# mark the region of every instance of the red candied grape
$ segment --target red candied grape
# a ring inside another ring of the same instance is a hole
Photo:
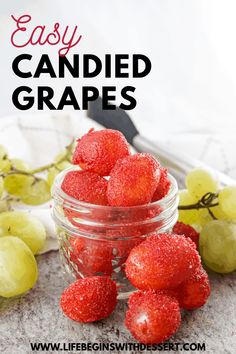
[[[117,302],[117,289],[116,284],[110,277],[106,276],[95,276],[78,280],[65,289],[62,294],[60,303],[62,310],[66,316],[75,321],[82,322],[91,322],[98,321],[109,316],[114,310]]]
[[[118,159],[129,155],[129,147],[128,143],[122,133],[116,130],[106,129],[98,131],[94,131],[94,129],[92,129],[80,139],[78,139],[77,145],[74,152],[72,160],[73,164],[78,164],[82,169],[96,173],[102,176],[108,176],[115,164]]]
[[[154,202],[160,200],[166,196],[168,194],[171,184],[168,178],[168,171],[166,168],[162,167],[160,169],[160,179],[156,189],[152,198],[153,203]]]
[[[190,240],[182,236],[171,234],[155,234],[147,238],[147,239],[131,251],[127,260],[125,269],[127,277],[133,285],[139,289],[147,290],[151,289],[155,290],[175,288],[181,283],[188,278],[193,271],[200,265],[200,258],[194,243]]]
[[[184,235],[185,237],[189,237],[196,245],[196,246],[198,250],[199,242],[199,234],[192,226],[184,224],[183,222],[177,222],[174,226],[173,228],[173,232],[176,234],[180,235]]]
[[[207,273],[205,271],[202,267],[199,267],[185,282],[178,287],[178,291],[179,295],[177,298],[179,302],[181,308],[189,310],[195,309],[200,307],[204,305],[210,295],[211,290],[210,289],[210,285]]]
[[[69,239],[70,245],[70,260],[75,263],[79,270],[84,276],[91,275],[95,275],[95,273],[101,273],[104,275],[112,275],[112,261],[113,257],[111,245],[106,241],[89,239],[82,237],[73,237]]]
[[[103,205],[107,205],[107,199],[106,195],[107,187],[107,183],[108,183],[106,179],[92,172],[77,170],[79,171],[69,171],[65,176],[61,186],[62,190],[67,194],[72,197],[80,201],[81,201],[93,204]]]
[[[150,202],[157,187],[160,177],[160,165],[156,159],[149,154],[143,153],[137,153],[139,154],[132,155],[119,160],[112,171],[108,183],[107,195],[109,204],[113,206],[132,206],[146,204]]]
[[[126,326],[137,341],[147,344],[160,343],[166,340],[177,331],[180,325],[181,319],[180,311],[178,301],[171,297],[164,295],[158,295],[154,292],[150,290],[146,292],[139,292],[132,295],[132,300],[129,300],[129,308],[126,314],[125,322]]]

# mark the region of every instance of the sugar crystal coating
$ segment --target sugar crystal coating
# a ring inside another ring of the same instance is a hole
[[[102,176],[108,176],[115,164],[118,159],[129,155],[129,146],[123,134],[116,130],[106,129],[98,131],[94,131],[94,129],[92,129],[80,139],[78,139],[76,148],[75,149],[72,160],[73,164],[78,164],[82,169],[96,173]]]
[[[65,176],[61,186],[62,190],[67,194],[72,197],[80,201],[81,201],[93,204],[103,205],[107,205],[107,199],[106,195],[107,187],[107,183],[108,183],[106,179],[92,172],[79,170],[77,171],[69,171]]]
[[[152,198],[153,203],[154,202],[160,200],[165,197],[168,193],[170,189],[171,184],[168,178],[168,171],[166,168],[162,167],[160,169],[160,179],[156,189]]]
[[[140,301],[142,300],[143,296],[144,293],[145,295],[145,291],[139,291],[141,290],[137,291],[136,291],[132,293],[129,297],[128,302],[128,306],[131,307],[134,305],[137,306]],[[152,290],[147,290],[153,292],[155,291]]]
[[[113,206],[132,206],[146,204],[150,202],[157,187],[160,177],[160,164],[154,157],[149,154],[143,153],[137,153],[137,154],[118,160],[115,166],[111,172],[110,178],[108,184],[107,195],[109,204]]]
[[[154,292],[149,290],[145,292],[140,291],[131,296],[129,303],[129,308],[126,314],[125,322],[126,326],[137,341],[147,344],[159,343],[163,342],[176,332],[179,326],[180,326],[181,318],[179,306],[177,300],[171,297],[164,295],[158,295]]]
[[[190,276],[190,275],[200,264],[200,258],[195,246],[191,241],[182,236],[171,234],[153,234],[131,251],[127,260],[125,269],[127,277],[136,288],[146,290],[151,289],[155,290],[175,288]]]
[[[164,289],[156,291],[156,294],[170,296],[175,298],[178,300],[179,304],[182,309],[191,310],[201,307],[205,304],[209,296],[211,291],[208,276],[204,269],[200,265],[186,280],[177,287],[173,289]],[[130,298],[131,304],[137,299],[129,297]]]
[[[112,313],[115,308],[117,301],[117,288],[115,283],[110,277],[106,276],[95,276],[93,277],[89,277],[82,279],[76,281],[63,291],[61,298],[60,303],[62,310],[66,316],[75,321],[80,322],[92,322],[100,320],[107,317]]]
[[[174,225],[173,232],[176,234],[180,235],[184,235],[185,237],[189,237],[196,245],[196,246],[198,250],[199,242],[199,234],[192,226],[184,224],[183,222],[178,222]]]
[[[200,307],[204,305],[210,295],[211,290],[210,289],[210,285],[207,273],[205,271],[202,267],[198,267],[196,271],[192,273],[190,277],[182,284],[178,287],[178,294],[179,294],[177,298],[179,302],[181,308],[189,310],[195,309]]]

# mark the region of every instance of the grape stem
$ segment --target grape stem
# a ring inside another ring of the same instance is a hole
[[[197,201],[197,203],[188,205],[181,205],[183,206],[179,205],[178,208],[180,210],[192,210],[196,209],[197,210],[202,209],[206,209],[214,207],[219,205],[219,203],[217,203],[209,204],[208,206],[204,205],[200,205]]]
[[[72,139],[71,143],[67,146],[66,147],[66,151],[67,151],[65,155],[60,158],[57,162],[51,163],[35,169],[30,171],[31,174],[35,174],[38,173],[43,172],[53,167],[57,167],[57,165],[64,161],[66,161],[70,162],[70,157],[72,152],[74,141],[74,139]]]
[[[7,195],[1,199],[0,200],[2,202],[6,202],[7,210],[9,211],[13,210],[11,203],[14,202],[14,203],[18,203],[20,202],[20,198],[15,198],[11,196]]]
[[[74,139],[73,138],[69,145],[65,147],[65,154],[57,161],[53,163],[51,163],[29,171],[25,171],[17,169],[12,166],[8,172],[1,172],[0,170],[0,177],[4,178],[11,175],[17,175],[15,174],[28,176],[33,178],[32,185],[42,180],[44,180],[43,179],[35,175],[37,174],[48,170],[53,167],[57,169],[59,171],[61,171],[59,164],[65,161],[71,162],[71,157],[73,150],[74,143]],[[11,204],[11,202],[19,202],[22,200],[19,198],[14,198],[8,195],[1,199],[0,200],[1,201],[5,202],[8,210],[13,210]],[[2,158],[5,159],[7,158],[7,155]]]
[[[216,193],[212,193],[208,192],[198,201],[196,203],[187,205],[179,205],[178,208],[180,210],[192,210],[197,209],[195,210],[204,209],[208,209],[219,205],[219,203],[217,202],[213,202],[218,199],[218,194]]]
[[[212,218],[213,220],[217,220],[217,219],[212,211],[212,209],[211,211],[209,207],[208,209],[208,212]]]
[[[40,181],[41,179],[33,174],[33,173],[25,171],[20,170],[13,168],[8,172],[7,173],[0,175],[4,177],[11,175],[19,174],[29,176],[34,178],[34,182]]]
[[[66,154],[63,156],[56,162],[48,164],[32,170],[28,172],[26,171],[19,170],[14,168],[10,168],[12,169],[6,173],[4,173],[0,174],[1,177],[5,177],[9,175],[18,174],[34,177],[34,182],[37,182],[41,180],[39,177],[35,176],[35,174],[46,171],[53,167],[57,168],[57,167],[61,162],[66,161],[70,162],[70,157],[72,152],[74,141],[74,139],[72,139],[71,143],[65,148],[66,150]]]

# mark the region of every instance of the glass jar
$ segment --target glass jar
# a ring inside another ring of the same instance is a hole
[[[79,278],[97,275],[111,275],[113,279],[117,282],[119,291],[119,298],[126,298],[134,290],[132,286],[126,278],[124,269],[126,260],[132,248],[139,244],[154,231],[162,232],[166,232],[170,231],[177,220],[178,216],[178,190],[177,183],[173,176],[169,175],[171,186],[169,193],[162,200],[141,206],[125,207],[101,206],[79,201],[69,196],[62,191],[61,184],[67,171],[79,169],[74,167],[62,172],[57,176],[52,190],[53,196],[53,216],[57,229],[60,253],[65,275],[68,281],[71,282]]]

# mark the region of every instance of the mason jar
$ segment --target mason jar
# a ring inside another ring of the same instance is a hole
[[[107,275],[112,277],[116,282],[118,286],[119,298],[127,298],[134,289],[126,277],[125,272],[125,262],[132,248],[138,245],[153,232],[161,233],[170,231],[177,220],[178,216],[178,190],[177,183],[173,176],[168,175],[171,184],[169,192],[163,199],[145,205],[126,207],[100,206],[80,201],[73,198],[64,193],[61,187],[62,182],[65,176],[69,171],[78,170],[77,166],[63,171],[56,177],[52,190],[53,198],[53,216],[56,226],[59,245],[60,255],[65,275],[68,282],[81,278],[98,275]]]

